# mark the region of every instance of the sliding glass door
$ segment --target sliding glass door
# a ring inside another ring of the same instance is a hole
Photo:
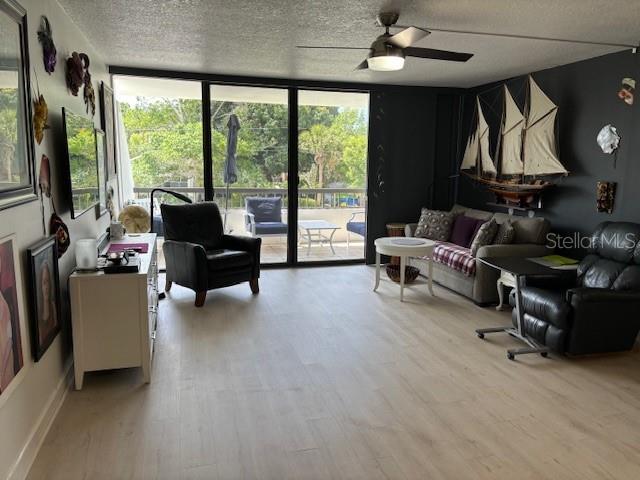
[[[157,187],[181,193],[194,201],[201,201],[205,198],[204,175],[201,82],[140,77],[118,76],[113,79],[115,96],[119,106],[119,134],[121,138],[118,159],[122,204],[138,204],[149,211],[151,204],[151,192]],[[154,229],[159,235],[159,252],[162,252],[163,231],[159,207],[160,203],[179,203],[183,201],[157,191],[153,198],[155,223]],[[159,258],[160,267],[165,268],[162,253]]]
[[[213,200],[219,205],[227,234],[262,238],[262,264],[325,263],[364,260],[366,226],[366,182],[369,93],[221,84],[194,81],[114,75],[114,89],[118,106],[120,147],[118,156],[121,197],[124,204],[135,203],[150,211],[152,189],[163,188],[188,196],[192,201]],[[155,232],[163,233],[159,207],[162,202],[180,203],[180,199],[158,192],[153,197]]]
[[[210,89],[211,107],[211,127],[214,199],[221,208],[227,233],[262,238],[261,260],[263,264],[286,263],[289,230],[287,214],[288,167],[289,163],[288,146],[289,137],[288,104],[288,89],[219,85],[212,85]]]
[[[298,262],[354,260],[364,258],[366,222],[366,197],[368,118],[369,95],[364,93],[300,90],[298,96],[298,174],[300,179],[298,193]]]

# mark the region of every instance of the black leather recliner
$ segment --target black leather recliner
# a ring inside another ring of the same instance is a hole
[[[527,335],[556,352],[576,355],[630,350],[634,346],[640,327],[640,224],[625,222],[604,222],[597,227],[591,238],[589,253],[580,263],[574,275],[557,278],[532,278],[527,280],[527,286],[521,289],[524,326]],[[517,324],[517,313],[514,308],[512,314],[513,324]],[[515,304],[513,291],[509,303]]]
[[[161,211],[165,232],[165,240],[163,246],[166,263],[166,292],[170,290],[173,282],[196,291],[195,305],[200,308],[204,303],[207,291],[249,281],[253,293],[259,293],[260,258],[261,239],[228,235],[224,234],[221,216],[217,205],[211,201],[192,204],[178,205],[161,204]]]

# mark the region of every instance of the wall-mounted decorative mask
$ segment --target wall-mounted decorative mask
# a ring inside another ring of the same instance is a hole
[[[38,37],[43,49],[43,59],[45,71],[50,74],[54,72],[57,61],[57,51],[52,36],[50,24],[46,16],[42,16],[41,23],[41,28],[38,32]]]
[[[63,254],[67,251],[69,247],[71,242],[69,233],[69,229],[62,219],[55,213],[53,213],[50,219],[49,226],[49,234],[55,236],[58,249],[58,258],[62,257]]]
[[[81,58],[83,58],[85,71],[84,76],[84,100],[86,107],[86,112],[89,113],[90,112],[92,116],[95,115],[95,92],[92,84],[91,77],[89,70],[90,61],[88,56],[85,54],[80,54],[85,56]]]
[[[82,56],[86,56],[86,54],[80,54],[77,52],[73,52],[66,62],[66,78],[67,86],[73,96],[77,96],[79,91],[80,87],[84,85],[84,66]]]
[[[618,93],[618,97],[622,100],[629,105],[633,105],[634,101],[634,95],[636,83],[635,79],[631,78],[624,78],[622,81],[622,86]]]
[[[613,153],[618,147],[621,137],[618,135],[616,127],[609,124],[602,128],[598,134],[597,138],[597,142],[600,147],[604,153],[609,154]]]
[[[616,182],[599,181],[597,184],[597,211],[611,214],[613,210],[614,206],[615,197],[616,191]]]
[[[40,168],[39,175],[39,187],[43,195],[48,198],[51,196],[50,173],[50,162],[47,156],[43,154],[41,158]]]
[[[48,107],[46,101],[41,93],[34,102],[34,113],[33,118],[34,130],[34,134],[37,144],[40,145],[43,139],[44,135],[44,131],[50,127],[47,125],[48,113]]]

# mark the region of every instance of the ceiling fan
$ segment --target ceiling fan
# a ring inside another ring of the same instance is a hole
[[[424,48],[411,47],[414,43],[429,35],[431,32],[423,28],[412,26],[407,27],[395,25],[399,17],[399,12],[383,12],[377,15],[377,25],[386,29],[385,33],[377,37],[369,48],[357,47],[301,46],[296,48],[313,49],[369,50],[369,56],[355,68],[358,70],[369,69],[375,71],[395,71],[400,70],[404,67],[405,57],[414,57],[447,61],[466,62],[474,55],[472,54]],[[403,28],[400,32],[393,34],[389,32],[389,28]]]

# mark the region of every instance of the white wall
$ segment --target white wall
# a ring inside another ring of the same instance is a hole
[[[31,69],[36,71],[40,90],[49,105],[49,126],[41,145],[36,145],[36,172],[38,172],[40,156],[44,153],[50,158],[52,170],[53,193],[58,210],[70,229],[72,241],[82,238],[97,237],[108,225],[108,214],[97,220],[92,210],[75,220],[70,220],[68,203],[61,179],[65,162],[61,107],[65,107],[79,114],[86,113],[81,91],[77,98],[67,92],[65,81],[65,60],[74,51],[87,53],[91,60],[90,70],[96,95],[97,110],[94,119],[97,127],[100,123],[99,105],[99,81],[110,82],[106,65],[102,62],[79,29],[75,26],[55,0],[17,0],[28,12],[28,35]],[[23,343],[24,366],[7,390],[0,395],[0,478],[23,478],[44,432],[66,387],[65,378],[71,363],[70,328],[68,313],[66,279],[75,265],[73,245],[60,260],[61,285],[63,298],[63,330],[38,363],[33,363],[29,339],[26,276],[23,267],[20,276],[23,287],[19,301]],[[40,201],[0,211],[0,238],[15,233],[22,266],[25,248],[43,237]],[[48,75],[43,68],[41,47],[37,38],[41,15],[46,15],[50,21],[58,53],[58,62],[54,74]],[[45,200],[45,217],[47,225],[51,212]],[[35,77],[32,73],[32,89],[36,87]]]

